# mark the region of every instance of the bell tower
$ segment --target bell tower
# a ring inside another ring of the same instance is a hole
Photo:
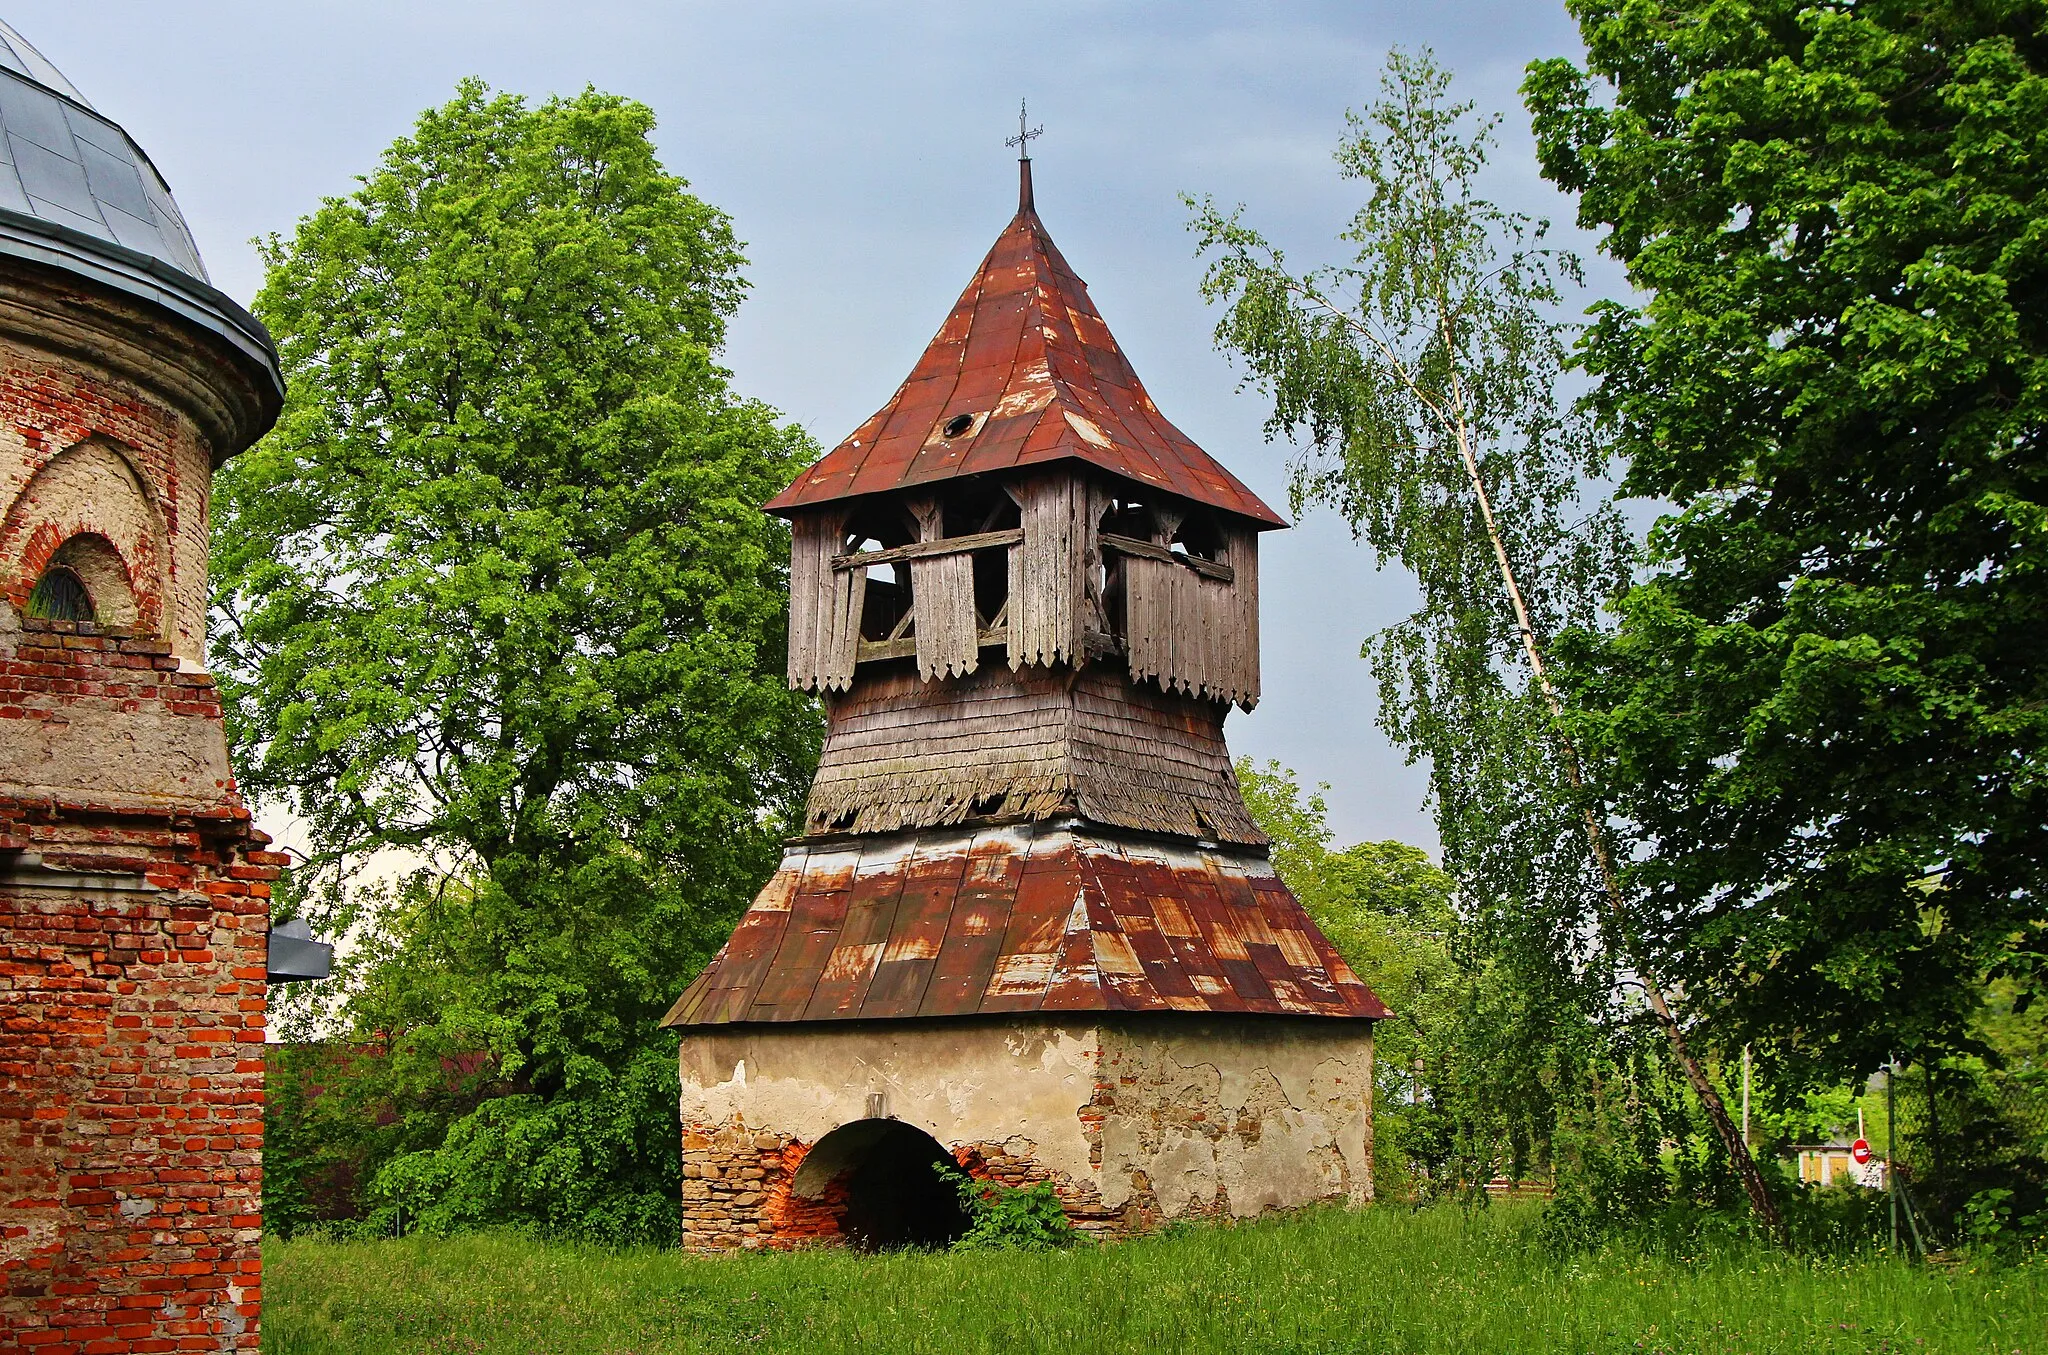
[[[1020,208],[907,380],[883,409],[767,506],[793,522],[790,682],[826,696],[831,728],[805,822],[809,834],[870,833],[1002,819],[1040,821],[1066,814],[1109,826],[1251,845],[1264,843],[1239,798],[1221,736],[1229,704],[1251,709],[1258,697],[1257,535],[1285,524],[1259,498],[1162,416],[1035,212],[1028,159],[1022,161]]]
[[[667,1017],[683,1034],[686,1244],[705,1248],[774,1245],[818,1234],[879,1243],[890,1196],[936,1153],[998,1179],[1054,1181],[1077,1224],[1116,1234],[1171,1216],[1369,1195],[1371,1021],[1386,1014],[1276,876],[1236,784],[1222,728],[1229,709],[1259,699],[1257,540],[1284,521],[1161,414],[1036,212],[1029,159],[1020,160],[1020,206],[905,382],[879,412],[766,506],[792,523],[790,682],[823,698],[829,727],[800,837],[725,947]],[[1217,1085],[1191,1131],[1160,1125],[1185,1059],[1264,1089],[1300,1065],[1302,1106]],[[714,1185],[735,1169],[765,1183],[746,1202]],[[1258,1169],[1242,1161],[1245,1134],[1268,1144]],[[1196,1165],[1163,1184],[1159,1154]],[[1018,1068],[1019,1049],[1063,1052]],[[795,1116],[768,1085],[809,1105]]]

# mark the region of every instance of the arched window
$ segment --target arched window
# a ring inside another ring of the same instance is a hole
[[[93,622],[122,627],[137,625],[137,608],[128,567],[109,539],[94,533],[80,533],[63,542],[50,558],[31,591],[25,615],[30,618],[54,621]]]
[[[52,564],[44,572],[33,587],[28,600],[27,615],[32,618],[53,621],[92,622],[98,619],[90,591],[77,573],[66,565]]]

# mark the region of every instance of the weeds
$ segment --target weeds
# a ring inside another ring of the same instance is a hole
[[[1678,1257],[1621,1240],[1563,1258],[1547,1252],[1537,1234],[1538,1209],[1325,1210],[1252,1224],[1197,1226],[1126,1244],[1033,1251],[860,1254],[832,1251],[701,1259],[661,1250],[606,1250],[498,1234],[356,1242],[304,1240],[266,1245],[264,1350],[275,1355],[674,1355],[747,1350],[807,1355],[1023,1355],[1043,1351],[1263,1351],[1286,1355],[1610,1355],[1654,1350],[1669,1355],[2048,1355],[2048,1265],[1920,1267],[1874,1252],[1792,1257],[1735,1237]]]

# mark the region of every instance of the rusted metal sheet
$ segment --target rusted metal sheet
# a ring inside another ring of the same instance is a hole
[[[1027,197],[899,391],[883,409],[766,505],[785,516],[802,507],[959,477],[1068,460],[1081,460],[1127,481],[1239,515],[1261,528],[1287,525],[1257,495],[1161,415],[1088,297],[1087,288],[1057,250]]]
[[[1089,826],[1019,825],[984,829],[942,828],[842,844],[795,846],[722,952],[672,1008],[665,1025],[924,1017],[1048,1011],[1167,1011],[1288,1014],[1377,1019],[1388,1010],[1336,953],[1257,848],[1176,845]]]

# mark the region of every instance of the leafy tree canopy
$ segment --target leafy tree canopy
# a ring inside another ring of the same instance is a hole
[[[1628,467],[1626,489],[1677,505],[1653,535],[1654,574],[1623,601],[1619,635],[1579,637],[1574,701],[1618,812],[1650,846],[1632,873],[1660,919],[1653,947],[1723,1030],[1820,1082],[1859,1076],[1895,1050],[1929,1056],[1965,1045],[1988,978],[2039,991],[2048,944],[2041,904],[2048,839],[2048,457],[2048,9],[2036,0],[1570,0],[1587,45],[1586,64],[1537,62],[1524,85],[1546,174],[1571,192],[1644,298],[1604,304],[1579,353]]]
[[[1626,575],[1627,545],[1611,510],[1582,513],[1582,485],[1601,468],[1600,449],[1555,395],[1571,335],[1550,313],[1577,264],[1543,245],[1544,225],[1488,202],[1479,188],[1498,122],[1449,97],[1450,75],[1428,54],[1391,53],[1377,102],[1351,120],[1334,158],[1365,199],[1342,235],[1343,262],[1301,272],[1236,213],[1203,201],[1190,223],[1209,262],[1204,295],[1227,306],[1215,336],[1273,401],[1269,435],[1302,437],[1307,449],[1292,468],[1296,511],[1318,503],[1336,508],[1383,562],[1397,561],[1415,577],[1422,605],[1365,644],[1381,694],[1378,721],[1391,740],[1429,768],[1431,800],[1448,868],[1475,909],[1569,971],[1598,959],[1600,880],[1529,661],[1563,627],[1596,621],[1600,602]],[[1588,1000],[1598,1005],[1605,978],[1587,970]]]
[[[357,1096],[367,1158],[377,1200],[429,1224],[524,1220],[616,1237],[672,1237],[676,1204],[673,1057],[653,1026],[765,873],[816,755],[817,714],[784,684],[787,534],[757,508],[815,453],[805,435],[731,391],[716,358],[744,285],[731,223],[655,160],[646,107],[594,91],[533,106],[470,81],[390,148],[364,184],[263,245],[269,275],[255,306],[278,340],[291,394],[276,430],[219,476],[215,512],[216,653],[241,783],[256,799],[295,814],[314,845],[299,891],[360,940],[335,1018],[365,1055],[325,1071],[335,1105]],[[349,872],[375,853],[413,868],[393,890],[345,892]]]
[[[1268,435],[1301,435],[1309,446],[1294,468],[1294,501],[1332,504],[1384,561],[1396,558],[1415,578],[1423,605],[1366,644],[1381,691],[1378,723],[1415,760],[1425,760],[1444,854],[1496,952],[1541,993],[1544,1020],[1570,1009],[1584,1026],[1618,1019],[1617,980],[1626,970],[1736,1167],[1758,1214],[1776,1228],[1777,1209],[1662,984],[1662,959],[1645,945],[1635,897],[1619,879],[1614,825],[1601,813],[1546,658],[1560,630],[1597,623],[1600,604],[1627,579],[1631,553],[1618,513],[1587,492],[1605,467],[1605,449],[1557,392],[1573,331],[1554,314],[1578,261],[1543,245],[1547,225],[1489,202],[1480,189],[1499,121],[1450,98],[1451,75],[1429,53],[1392,51],[1381,79],[1381,98],[1351,119],[1335,159],[1366,198],[1342,235],[1348,259],[1302,274],[1236,213],[1193,202],[1209,300],[1228,303],[1215,334],[1274,400]]]

